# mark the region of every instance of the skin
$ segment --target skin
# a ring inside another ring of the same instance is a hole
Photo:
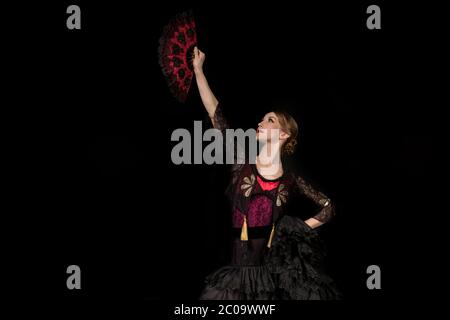
[[[256,166],[260,174],[267,179],[276,179],[283,175],[283,168],[281,162],[281,151],[282,147],[289,137],[289,135],[283,129],[278,118],[274,112],[269,112],[263,117],[262,121],[258,124],[256,138],[263,142],[260,152],[256,159]]]
[[[256,138],[265,141],[256,160],[256,166],[259,173],[266,179],[276,179],[283,175],[283,169],[281,163],[281,149],[283,145],[289,137],[289,134],[284,131],[280,123],[278,118],[274,112],[268,112],[258,124]],[[202,67],[206,57],[206,55],[195,46],[192,60],[198,88],[204,106],[214,126],[214,118],[215,111],[219,103],[217,99],[210,88]],[[313,229],[323,224],[323,223],[311,217],[304,222]]]

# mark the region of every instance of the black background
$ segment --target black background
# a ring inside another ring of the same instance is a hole
[[[372,3],[274,3],[246,5],[239,3],[154,3],[63,1],[56,4],[33,4],[11,9],[15,16],[9,24],[7,62],[12,69],[6,90],[10,96],[12,116],[6,119],[13,128],[6,137],[13,148],[11,170],[14,176],[10,190],[15,204],[12,218],[17,231],[12,239],[18,246],[9,265],[21,274],[12,280],[19,295],[62,297],[67,303],[107,299],[166,302],[195,300],[202,288],[204,277],[227,260],[228,215],[223,192],[227,182],[226,169],[220,166],[192,165],[175,166],[170,160],[172,130],[179,128],[193,129],[193,120],[203,120],[204,128],[210,127],[194,82],[186,104],[180,104],[171,96],[158,64],[157,47],[163,27],[175,14],[193,8],[197,25],[199,46],[206,54],[205,72],[213,90],[236,127],[254,128],[261,117],[273,107],[284,106],[296,117],[301,127],[298,152],[293,159],[310,180],[335,201],[337,216],[322,232],[329,248],[329,269],[348,301],[376,301],[415,297],[423,279],[417,276],[417,251],[424,252],[416,236],[427,229],[416,225],[430,209],[428,198],[434,191],[429,186],[434,161],[433,108],[421,101],[420,88],[414,77],[425,69],[420,63],[420,51],[432,41],[423,25],[413,23],[418,7],[378,3],[382,11],[382,30],[366,29],[366,7]],[[66,287],[66,267],[72,264],[80,265],[82,272],[82,291],[69,291]],[[382,273],[382,290],[367,290],[366,269],[370,264],[380,265]],[[82,30],[66,29],[66,7],[77,3],[81,8]],[[27,276],[31,270],[36,270],[32,287]]]

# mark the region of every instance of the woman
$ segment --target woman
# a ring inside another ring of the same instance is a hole
[[[253,164],[233,164],[231,181],[227,193],[232,203],[233,239],[232,259],[231,263],[215,271],[206,277],[206,284],[200,296],[200,300],[248,300],[283,299],[306,300],[338,299],[339,295],[330,278],[320,272],[323,252],[315,229],[330,219],[334,214],[333,206],[329,198],[314,189],[301,178],[285,171],[281,161],[281,156],[292,154],[295,146],[298,127],[294,119],[285,112],[275,111],[265,115],[257,129],[257,138],[265,141]],[[196,47],[194,50],[193,65],[198,87],[202,101],[215,128],[224,131],[228,126],[219,103],[210,88],[203,72],[203,65],[206,55]],[[312,217],[305,221],[287,214],[290,197],[305,196],[314,201],[320,210]],[[275,152],[265,152],[270,149]]]

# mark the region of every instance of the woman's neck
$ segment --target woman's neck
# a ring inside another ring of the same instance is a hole
[[[267,142],[261,146],[260,151],[256,159],[256,166],[260,174],[264,177],[270,179],[277,178],[283,174],[283,170],[281,162],[280,150],[281,148],[279,143],[273,143]]]

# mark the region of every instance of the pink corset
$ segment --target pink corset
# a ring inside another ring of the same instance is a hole
[[[273,203],[271,199],[266,196],[262,195],[256,195],[251,201],[248,208],[248,217],[247,223],[249,228],[250,227],[267,226],[271,224],[272,220],[272,207]],[[233,227],[241,227],[243,223],[243,216],[241,212],[236,208],[235,209],[233,215]]]
[[[249,203],[247,221],[248,227],[256,227],[267,226],[272,223],[272,209],[273,203],[272,199],[262,194],[253,196]],[[257,175],[257,181],[260,188],[265,191],[269,191],[274,189],[278,187],[280,181],[264,181]],[[243,215],[239,209],[235,208],[233,215],[233,227],[240,228],[243,223]]]

